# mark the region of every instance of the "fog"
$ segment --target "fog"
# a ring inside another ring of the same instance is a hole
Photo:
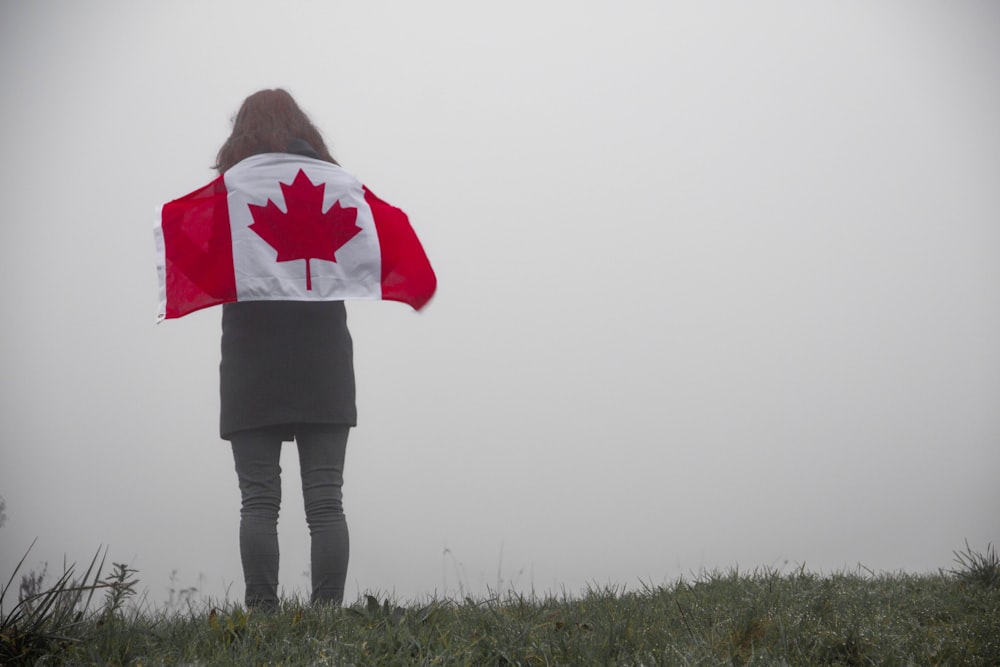
[[[0,488],[8,519],[0,529],[0,576],[5,580],[35,538],[25,569],[89,560],[98,549],[136,569],[148,601],[164,605],[183,588],[196,587],[200,598],[243,600],[238,545],[239,494],[229,445],[218,437],[219,308],[158,324],[153,230],[159,205],[204,184],[242,98],[265,86],[288,88],[319,127],[338,161],[383,198],[407,211],[439,276],[438,294],[419,315],[399,303],[350,302],[347,309],[355,343],[359,417],[348,447],[345,494],[352,549],[346,599],[371,591],[408,599],[509,590],[576,593],[590,586],[659,584],[708,569],[938,571],[966,541],[980,550],[1000,536],[1000,6],[992,2],[505,2],[74,2],[0,2],[0,143],[2,330],[0,389]],[[306,591],[309,549],[293,447],[283,452],[282,587],[289,596]]]

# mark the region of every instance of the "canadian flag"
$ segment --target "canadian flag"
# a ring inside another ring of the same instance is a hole
[[[425,253],[404,212],[384,202],[338,165],[294,154],[268,153],[246,158],[208,184],[163,206],[155,232],[160,303],[158,321],[179,317],[203,308],[234,301],[379,299],[401,301],[419,310],[433,297],[437,280]]]

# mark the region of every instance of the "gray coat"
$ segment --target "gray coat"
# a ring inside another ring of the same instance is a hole
[[[343,302],[256,301],[223,305],[220,377],[221,412],[220,432],[223,439],[228,439],[234,432],[254,428],[311,423],[335,424],[355,426],[357,417],[356,410],[352,339],[346,323],[346,310]],[[289,428],[286,437],[290,437],[294,429]]]

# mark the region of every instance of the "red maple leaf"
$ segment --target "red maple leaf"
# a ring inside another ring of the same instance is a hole
[[[280,183],[287,211],[283,212],[270,198],[265,206],[248,204],[254,222],[249,227],[278,252],[276,261],[280,262],[304,259],[306,263],[306,289],[311,290],[310,258],[320,259],[336,262],[336,252],[362,230],[356,223],[357,208],[342,207],[338,200],[325,213],[322,209],[325,184],[314,185],[300,168],[292,184]]]

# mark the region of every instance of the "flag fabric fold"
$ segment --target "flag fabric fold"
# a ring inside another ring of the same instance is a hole
[[[155,234],[160,307],[157,320],[176,318],[207,307],[237,301],[378,299],[399,301],[419,310],[433,297],[437,279],[421,244],[403,211],[383,201],[338,165],[293,154],[269,153],[248,157],[206,185],[163,206]]]

